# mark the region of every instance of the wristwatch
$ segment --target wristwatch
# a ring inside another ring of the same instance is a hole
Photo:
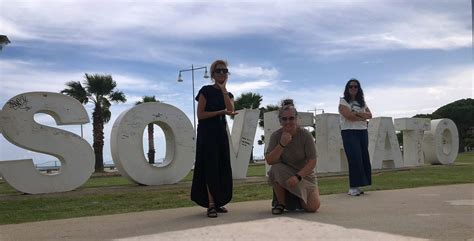
[[[301,181],[302,179],[302,178],[299,174],[295,174],[296,178],[297,176],[298,181]]]

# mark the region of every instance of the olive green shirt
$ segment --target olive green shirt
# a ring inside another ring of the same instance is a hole
[[[312,159],[316,160],[316,153],[315,142],[313,137],[309,131],[301,127],[297,127],[296,134],[292,138],[291,142],[287,144],[282,153],[279,159],[279,161],[295,169],[300,170],[305,166],[308,160]],[[282,128],[272,133],[267,149],[266,154],[270,153],[279,143],[283,132]]]

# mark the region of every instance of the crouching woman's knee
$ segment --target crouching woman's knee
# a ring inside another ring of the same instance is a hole
[[[318,211],[316,210],[318,210],[320,206],[320,202],[319,200],[315,200],[315,201],[310,204],[311,205],[306,206],[305,211],[307,212],[309,212],[313,213]]]

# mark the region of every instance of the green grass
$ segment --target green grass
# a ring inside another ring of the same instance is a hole
[[[102,177],[92,177],[86,184],[74,191],[62,193],[39,195],[24,195],[17,192],[1,180],[0,185],[0,224],[7,224],[56,219],[133,212],[192,206],[196,205],[189,200],[190,184],[192,173],[190,173],[182,182],[176,185],[155,186],[151,187],[137,185],[120,176]],[[474,183],[474,152],[460,154],[454,165],[433,165],[393,171],[373,171],[373,185],[365,190],[379,190],[409,188],[415,187],[464,183]],[[232,202],[236,202],[267,199],[271,199],[272,192],[264,177],[264,165],[249,165],[248,176],[259,176],[263,178],[248,182],[236,181],[234,185],[234,196]],[[321,195],[347,192],[348,176],[319,177],[319,187]]]

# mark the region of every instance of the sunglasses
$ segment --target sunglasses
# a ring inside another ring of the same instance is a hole
[[[295,119],[296,118],[292,116],[290,117],[280,117],[280,120],[283,121],[294,121]]]
[[[228,69],[216,69],[215,68],[214,73],[219,74],[227,74],[228,73]]]
[[[352,89],[358,89],[358,85],[349,85],[349,88]]]

